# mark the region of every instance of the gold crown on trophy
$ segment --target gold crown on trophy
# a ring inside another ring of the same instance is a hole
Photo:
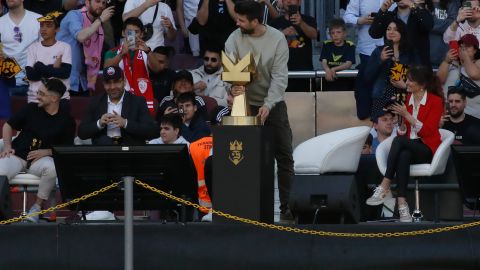
[[[230,151],[242,151],[243,149],[243,143],[236,140],[232,143],[231,141],[230,144]]]

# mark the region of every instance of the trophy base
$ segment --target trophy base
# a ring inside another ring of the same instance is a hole
[[[227,126],[257,126],[261,125],[261,120],[259,116],[224,116],[222,119],[222,125]]]

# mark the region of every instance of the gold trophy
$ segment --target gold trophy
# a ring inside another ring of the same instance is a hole
[[[253,56],[250,52],[240,60],[228,55],[224,52],[222,52],[222,63],[224,71],[222,74],[222,80],[230,83],[233,85],[238,85],[245,86],[252,81],[256,73],[256,64]],[[222,120],[222,125],[244,126],[257,125],[261,125],[261,121],[259,116],[251,116],[250,107],[246,93],[234,97],[232,109],[230,116],[224,116]]]

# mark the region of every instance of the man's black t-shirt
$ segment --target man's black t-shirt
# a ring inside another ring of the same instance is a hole
[[[170,91],[172,90],[172,86],[173,80],[176,74],[174,70],[168,68],[158,73],[155,73],[150,70],[149,75],[152,85],[154,96],[155,99],[160,103],[163,99],[165,97],[170,95]]]
[[[477,132],[480,128],[480,120],[470,115],[466,114],[465,113],[465,117],[463,121],[459,123],[454,123],[451,121],[445,121],[442,128],[451,131],[455,134],[455,142],[465,144],[470,144],[473,142],[478,142],[478,136],[480,136]]]
[[[310,38],[308,38],[299,26],[294,26],[291,21],[287,20],[283,15],[272,20],[270,23],[271,26],[281,31],[291,26],[295,28],[297,34],[292,36],[286,36],[289,48],[289,53],[288,70],[313,70],[312,55],[312,42]],[[316,29],[317,25],[315,20],[313,17],[301,14],[301,16],[303,21],[308,25]]]
[[[43,108],[39,108],[36,103],[30,103],[8,120],[8,124],[15,130],[21,131],[19,135],[13,140],[12,147],[15,151],[15,155],[26,160],[28,154],[31,150],[44,149],[51,149],[53,145],[73,145],[73,142],[75,134],[75,121],[67,111],[61,108],[55,115],[48,114]]]
[[[227,5],[225,1],[214,0],[210,0],[208,4],[209,4],[208,13],[208,18],[207,22],[200,30],[200,35],[203,42],[208,45],[217,46],[221,46],[223,47],[230,34],[237,28],[236,23],[231,17],[228,11]],[[199,0],[198,9],[200,9],[203,3],[203,0]]]

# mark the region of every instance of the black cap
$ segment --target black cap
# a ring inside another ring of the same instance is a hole
[[[180,80],[184,79],[188,81],[193,85],[193,77],[191,73],[187,70],[183,69],[176,72],[173,82],[176,82]]]
[[[103,81],[116,80],[123,79],[124,73],[123,75],[123,70],[121,69],[117,66],[110,66],[103,69]]]

